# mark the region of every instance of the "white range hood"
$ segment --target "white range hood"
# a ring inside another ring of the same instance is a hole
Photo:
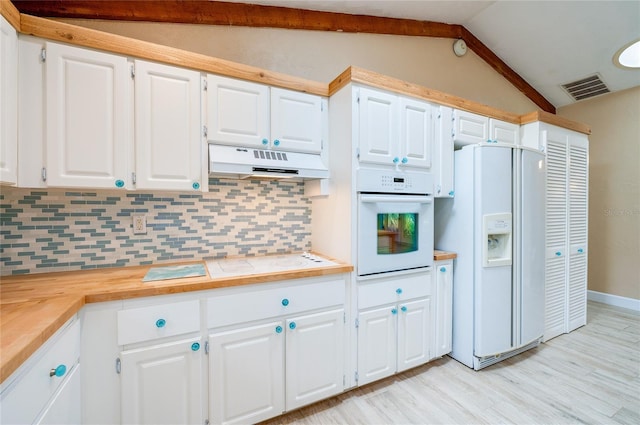
[[[329,172],[319,154],[292,152],[209,144],[209,175],[231,178],[288,178],[303,180],[316,179],[324,179],[329,177]]]

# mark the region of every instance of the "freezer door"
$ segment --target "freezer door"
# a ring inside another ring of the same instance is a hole
[[[474,243],[475,247],[474,260],[475,290],[474,305],[474,356],[479,357],[505,352],[512,348],[512,302],[513,298],[512,279],[512,267],[510,261],[498,266],[490,265],[485,267],[483,259],[484,246],[495,242],[488,239],[483,229],[486,216],[497,217],[509,217],[512,212],[512,149],[508,147],[492,146],[475,146],[474,171],[475,199],[474,204]]]
[[[520,196],[521,202],[519,223],[520,227],[518,244],[520,261],[519,271],[520,291],[519,298],[515,300],[520,309],[517,341],[516,345],[525,345],[541,337],[544,332],[545,262],[545,185],[546,167],[544,155],[538,152],[523,150],[516,153],[521,156]]]

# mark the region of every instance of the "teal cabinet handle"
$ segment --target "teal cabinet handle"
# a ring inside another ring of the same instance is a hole
[[[445,267],[441,267],[440,270],[440,272],[446,272],[446,268]]]
[[[115,185],[117,188],[121,188],[124,187],[125,184],[123,180],[119,179],[115,181]]]
[[[56,376],[56,377],[60,377],[64,376],[67,370],[66,366],[63,363],[55,368],[50,370],[49,376],[51,377]]]
[[[403,163],[401,164],[406,164],[408,162],[408,158],[407,157],[403,157],[401,161]]]
[[[394,157],[393,159],[393,163],[396,164],[399,162],[399,158],[398,157]]]
[[[395,308],[394,307],[391,311],[392,315],[396,315],[397,313],[397,309]]]
[[[395,292],[399,295],[403,293],[401,292],[403,292],[401,288],[397,288]]]
[[[449,192],[449,196],[454,196],[454,191],[452,190],[450,191]]]
[[[296,327],[297,326],[295,322],[291,322],[289,325],[289,328],[292,330],[294,330]]]
[[[199,182],[195,182],[192,184],[192,188],[195,190],[198,190],[200,188],[200,184]]]
[[[268,141],[265,137],[263,140],[262,138],[262,145],[266,145],[264,146],[268,145]]]
[[[191,346],[191,350],[194,351],[194,352],[199,350],[200,348],[200,343],[196,342],[194,342]]]
[[[289,300],[287,298],[283,298],[281,302],[282,306],[286,306],[285,307],[289,305]]]
[[[275,139],[273,143],[275,147],[276,146],[279,146],[281,142],[279,141],[281,140]]]
[[[579,253],[583,253],[585,251],[581,248],[580,248],[576,251]]]
[[[407,307],[406,306],[402,306],[401,309],[402,312],[406,312],[407,311]]]
[[[554,254],[557,256],[561,256],[563,254],[559,251],[558,251]]]
[[[166,324],[166,320],[161,318],[162,319],[158,319],[155,324],[157,328],[163,328]]]
[[[277,327],[276,325],[275,332],[279,334],[280,333],[282,333],[283,329],[282,327],[278,325]]]

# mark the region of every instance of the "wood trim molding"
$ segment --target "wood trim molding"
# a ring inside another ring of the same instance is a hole
[[[200,0],[165,0],[161,1],[145,0],[53,0],[49,1],[35,0],[15,0],[16,7],[23,13],[39,16],[67,18],[80,18],[134,21],[142,21],[280,28],[325,31],[354,32],[393,35],[438,37],[447,38],[463,38],[470,49],[544,111],[555,114],[556,108],[536,90],[463,26],[434,22],[337,13],[240,3]]]
[[[14,5],[11,1],[7,0],[0,0],[0,13],[19,33],[20,29],[20,13],[18,9]]]
[[[351,66],[332,81],[329,85],[329,96],[333,94],[351,82],[367,85],[401,94],[419,98],[446,106],[455,108],[516,124],[520,124],[521,119],[519,115],[475,102],[443,92],[425,87],[371,71],[356,67]]]
[[[116,53],[169,64],[232,77],[324,96],[328,94],[326,84],[250,66],[170,47],[133,39],[126,37],[99,31],[38,17],[22,14],[20,24],[22,33],[28,34],[47,39]]]
[[[520,116],[520,124],[522,125],[534,122],[543,122],[561,127],[578,132],[588,135],[591,135],[591,129],[588,125],[568,119],[564,117],[542,111],[534,111]]]

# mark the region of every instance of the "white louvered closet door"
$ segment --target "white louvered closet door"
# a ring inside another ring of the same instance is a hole
[[[586,324],[587,269],[588,204],[588,150],[585,139],[571,140],[569,146],[569,162],[568,166],[569,182],[569,255],[568,278],[568,320],[566,332],[569,332],[581,326]]]
[[[567,138],[549,133],[546,140],[547,152],[546,207],[546,226],[545,299],[545,321],[544,340],[546,341],[565,332],[566,314],[566,268],[567,214],[567,177],[566,173],[567,153]]]

